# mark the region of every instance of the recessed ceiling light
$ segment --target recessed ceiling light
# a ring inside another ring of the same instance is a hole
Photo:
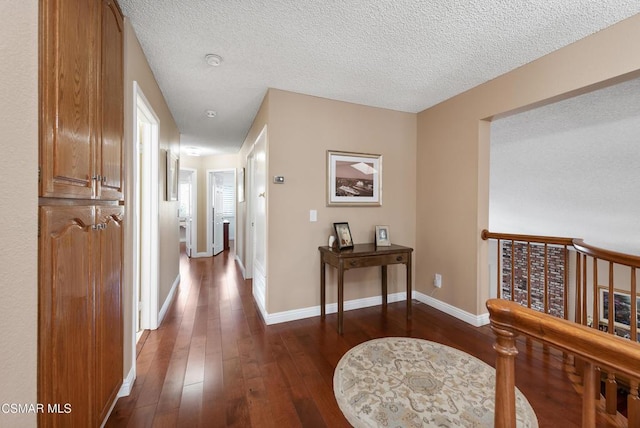
[[[211,118],[215,118],[217,116],[217,112],[212,110],[207,110],[206,113],[207,117]]]
[[[196,147],[185,147],[186,154],[189,156],[200,156],[200,150]]]
[[[220,65],[222,61],[222,57],[218,55],[214,54],[207,54],[205,57],[206,62],[210,65],[216,67]]]

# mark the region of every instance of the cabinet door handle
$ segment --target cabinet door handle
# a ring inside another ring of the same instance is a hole
[[[396,259],[396,261],[402,261],[403,259],[403,257],[401,256],[397,256]]]
[[[92,178],[92,180],[98,181],[102,181],[102,176],[100,175],[94,175]]]
[[[107,184],[107,178],[106,176],[102,176],[102,184],[105,185]]]
[[[350,264],[351,267],[352,265],[352,267],[357,265],[357,262],[356,261],[352,261],[348,264]]]

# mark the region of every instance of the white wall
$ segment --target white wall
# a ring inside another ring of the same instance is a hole
[[[0,257],[0,337],[2,341],[0,348],[0,403],[36,403],[37,345],[37,247],[38,201],[37,197],[38,131],[38,1],[34,0],[0,2],[0,50],[2,57],[0,64],[0,125],[2,133],[2,159],[0,195],[2,214]],[[6,414],[0,411],[0,427],[36,427],[36,414]]]
[[[490,214],[489,222],[490,230],[498,232],[573,237],[583,238],[587,242],[600,247],[626,253],[640,254],[640,199],[638,193],[640,183],[640,77],[632,80],[522,113],[493,121],[491,128]]]

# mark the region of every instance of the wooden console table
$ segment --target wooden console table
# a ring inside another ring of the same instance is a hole
[[[387,304],[387,265],[396,264],[406,264],[407,320],[411,318],[411,284],[412,280],[411,269],[413,248],[396,245],[377,247],[373,244],[357,244],[352,248],[340,250],[324,246],[319,247],[321,275],[320,287],[321,297],[321,318],[326,316],[325,268],[327,264],[336,268],[338,272],[338,334],[343,334],[344,279],[344,271],[356,268],[381,266],[382,303],[385,308]]]

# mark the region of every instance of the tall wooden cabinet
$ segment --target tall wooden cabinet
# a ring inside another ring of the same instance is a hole
[[[121,12],[114,0],[40,0],[40,103],[39,202],[39,313],[38,402],[44,404],[46,411],[39,414],[39,425],[45,427],[99,427],[117,396],[123,380],[122,257],[124,203],[123,198],[123,20]]]
[[[40,117],[40,197],[119,200],[123,199],[122,178],[123,97],[123,19],[117,4],[112,0],[41,0],[40,5],[40,99],[41,106]]]

